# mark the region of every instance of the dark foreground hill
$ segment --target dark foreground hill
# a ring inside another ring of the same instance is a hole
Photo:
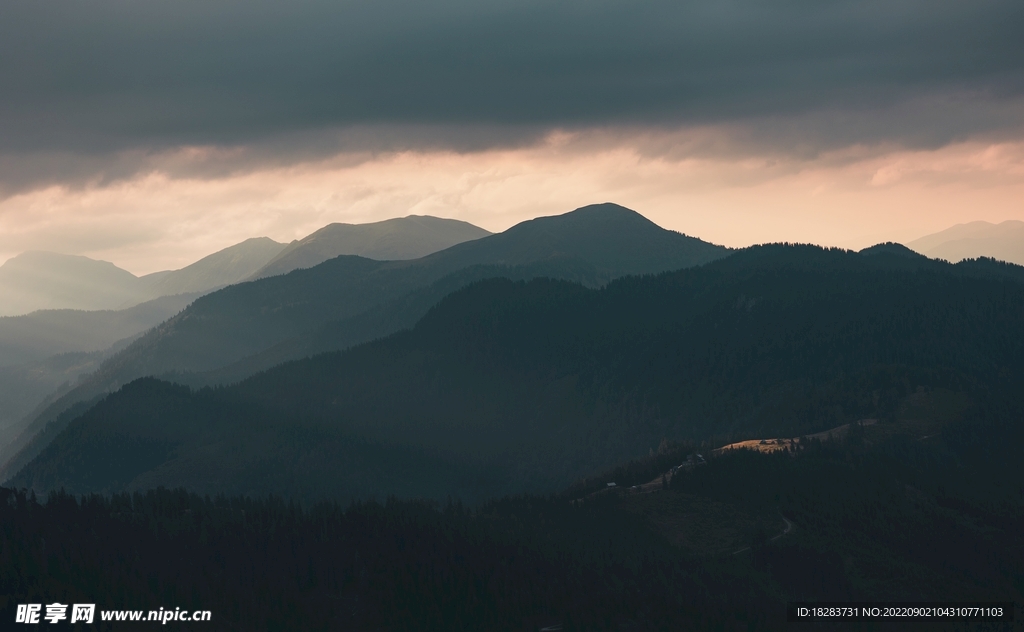
[[[565,215],[530,220],[499,234],[464,243],[423,258],[410,261],[376,261],[354,256],[338,257],[312,268],[232,286],[201,298],[104,363],[98,371],[40,413],[10,447],[0,453],[1,478],[11,475],[34,456],[60,428],[43,429],[75,404],[95,398],[141,376],[189,372],[207,374],[176,376],[180,380],[198,384],[236,380],[282,361],[365,342],[411,326],[442,296],[480,278],[508,275],[516,279],[537,275],[571,279],[596,286],[626,274],[664,271],[697,265],[725,256],[727,249],[660,228],[635,212],[611,203],[581,208]]]
[[[1024,286],[1005,265],[981,261],[958,265],[882,253],[870,255],[805,246],[768,246],[749,249],[701,268],[615,281],[600,289],[556,280],[486,280],[450,295],[409,331],[348,350],[285,364],[229,388],[196,392],[154,380],[134,382],[79,417],[11,481],[17,486],[85,492],[182,486],[202,492],[276,493],[308,498],[398,495],[479,499],[510,492],[549,491],[654,448],[662,439],[804,435],[868,417],[886,423],[911,416],[935,433],[996,396],[1013,398],[1024,391]]]
[[[13,622],[17,603],[97,603],[97,612],[114,609],[210,611],[209,627],[221,630],[594,630],[598,631],[717,630],[847,629],[1012,630],[1014,622],[955,621],[795,624],[785,622],[788,601],[840,601],[1015,602],[1015,618],[1022,612],[1020,569],[1024,567],[1022,477],[1012,441],[1023,438],[988,415],[1011,412],[987,405],[975,415],[924,441],[905,433],[912,427],[904,423],[871,425],[839,442],[804,444],[797,453],[766,455],[738,452],[710,458],[707,466],[676,474],[665,487],[642,495],[613,490],[595,495],[504,498],[469,509],[458,503],[389,502],[305,507],[279,499],[207,497],[167,490],[77,499],[58,492],[41,504],[25,493],[0,488],[0,582],[7,590],[0,615]],[[686,454],[684,445],[619,470],[640,470],[653,462]]]

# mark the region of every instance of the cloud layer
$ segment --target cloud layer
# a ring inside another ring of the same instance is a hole
[[[234,165],[293,163],[346,152],[416,149],[471,151],[533,144],[553,130],[719,127],[733,129],[732,138],[777,151],[810,155],[848,145],[888,143],[912,148],[935,147],[981,135],[1019,135],[1024,121],[1024,9],[1018,0],[696,0],[437,1],[239,0],[46,0],[13,0],[0,4],[0,184],[10,192],[52,182],[121,178],[151,167],[149,156],[182,146],[235,148]]]
[[[471,154],[448,151],[392,153],[352,163],[344,157],[292,166],[279,166],[215,178],[177,177],[155,174],[80,190],[57,187],[23,193],[0,201],[0,261],[27,249],[58,250],[109,260],[138,274],[183,266],[221,248],[261,234],[286,243],[334,221],[361,223],[410,214],[426,214],[465,220],[496,232],[532,217],[562,213],[590,202],[616,201],[637,210],[661,225],[733,247],[768,241],[800,241],[857,248],[888,240],[907,241],[963,221],[1022,219],[1024,192],[1024,142],[993,145],[974,142],[953,144],[936,150],[898,150],[882,153],[853,149],[827,153],[812,161],[792,158],[700,158],[667,155],[649,157],[636,148],[645,144],[674,144],[662,136],[629,137],[614,147],[607,137],[557,134],[527,148],[485,150]]]
[[[296,239],[331,221],[371,221],[414,213],[460,218],[495,231],[536,215],[560,213],[590,202],[615,201],[635,208],[668,227],[734,246],[775,239],[860,247],[887,239],[911,239],[962,221],[1024,219],[1024,9],[1019,0],[375,0],[6,0],[0,3],[0,261],[30,247],[105,258],[138,273],[178,267],[251,236]]]

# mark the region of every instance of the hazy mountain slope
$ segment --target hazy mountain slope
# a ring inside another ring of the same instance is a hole
[[[82,398],[72,397],[69,403],[63,403],[68,394],[80,387],[80,379],[93,374],[105,359],[122,350],[143,332],[183,309],[200,294],[187,294],[163,297],[123,310],[84,311],[72,310],[43,310],[22,316],[0,318],[0,358],[12,364],[0,366],[0,463],[14,454],[53,417],[43,414],[54,405],[56,414]]]
[[[349,318],[400,298],[462,269],[481,264],[523,265],[548,260],[576,260],[595,269],[588,275],[596,284],[631,272],[669,269],[701,263],[726,254],[727,250],[662,229],[629,209],[610,205],[584,208],[565,215],[528,221],[501,234],[462,244],[416,261],[385,262],[350,256],[337,257],[312,268],[229,287],[198,299],[186,310],[148,334],[110,362],[119,366],[117,378],[123,382],[138,376],[177,370],[203,371],[219,368],[332,322]]]
[[[559,216],[543,217],[523,222],[503,232],[490,237],[457,245],[419,260],[416,264],[448,272],[476,264],[520,265],[556,256],[578,258],[591,264],[600,272],[611,273],[615,276],[658,272],[699,265],[720,258],[726,254],[726,249],[676,232],[662,229],[638,213],[615,204],[606,203],[587,206]]]
[[[998,232],[998,225],[982,220],[955,225],[945,230],[930,234],[907,243],[906,245],[912,249],[923,254],[927,251],[939,246],[946,242],[973,237],[981,237]],[[1004,223],[1011,227],[1022,222],[1008,221]]]
[[[314,352],[319,328],[336,323],[325,336],[328,350],[386,335],[415,320],[395,311],[373,322],[368,311],[393,303],[462,269],[482,263],[506,265],[550,262],[555,267],[537,270],[541,274],[553,274],[597,284],[630,272],[657,271],[702,263],[725,255],[729,250],[661,228],[631,210],[615,205],[596,205],[562,215],[525,222],[501,234],[458,245],[438,253],[413,261],[383,262],[342,255],[312,268],[232,286],[205,296],[104,363],[94,375],[42,412],[9,449],[0,451],[0,473],[16,471],[45,445],[49,435],[32,438],[70,406],[114,389],[138,377],[176,372],[208,372],[233,364],[289,340],[303,337],[301,355]],[[423,303],[415,303],[415,317],[423,312]],[[234,377],[248,374],[246,370],[236,371],[229,371]],[[249,365],[257,369],[266,367],[257,360]],[[364,313],[367,317],[343,323]],[[360,325],[350,331],[346,324]],[[13,449],[25,451],[15,456]]]
[[[104,349],[121,339],[143,332],[177,313],[198,297],[198,293],[161,297],[127,309],[90,311],[74,310],[42,310],[26,315],[0,318],[0,367],[18,365],[41,360],[60,353],[75,352],[90,352]]]
[[[102,363],[98,370],[40,412],[10,444],[0,449],[0,473],[7,467],[20,467],[21,462],[38,452],[52,434],[39,434],[77,402],[87,401],[141,376],[176,370],[209,370],[242,358],[313,327],[321,322],[356,314],[383,300],[413,288],[395,284],[391,296],[367,279],[367,272],[379,268],[383,263],[355,257],[339,257],[311,270],[299,270],[289,274],[231,286],[199,298],[187,309],[158,325],[128,347]]]
[[[381,262],[353,256],[340,256],[311,268],[228,287],[198,299],[188,309],[145,336],[114,360],[126,368],[119,375],[121,380],[173,370],[208,371],[236,361],[325,324],[351,317],[425,287],[456,271],[480,264],[522,265],[550,259],[576,258],[595,268],[594,278],[603,281],[630,273],[661,271],[700,264],[724,255],[728,250],[658,227],[633,211],[613,205],[598,205],[558,216],[525,222],[504,233],[461,244],[415,261]]]
[[[411,216],[364,224],[332,223],[304,238],[287,245],[276,257],[252,275],[253,279],[282,274],[301,268],[309,268],[339,255],[354,255],[376,260],[401,260],[416,259],[460,243],[491,235],[488,231],[462,221],[425,216]]]
[[[145,286],[137,277],[111,263],[84,257],[37,251],[29,251],[12,258],[0,266],[0,316],[20,315],[43,309],[79,309],[92,310],[115,309],[127,302],[144,300]]]
[[[933,258],[939,258],[954,262],[969,258],[987,257],[1024,265],[1024,222],[1011,220],[997,224],[981,221],[957,225],[943,231],[920,238],[907,244],[912,249]]]
[[[1024,283],[964,274],[958,266],[895,255],[866,255],[811,247],[755,247],[701,268],[616,281],[599,290],[560,281],[482,281],[447,297],[411,330],[345,351],[285,364],[229,388],[195,394],[151,380],[135,383],[75,421],[10,482],[15,485],[80,491],[186,485],[209,491],[246,492],[287,489],[302,497],[350,493],[354,488],[386,493],[378,483],[396,460],[414,454],[449,462],[468,477],[434,490],[435,495],[550,490],[650,449],[661,440],[729,433],[751,436],[800,435],[864,418],[892,419],[914,393],[938,392],[972,401],[978,393],[1024,393]],[[363,441],[379,447],[376,458],[356,464],[345,456]]]
[[[5,262],[0,269],[0,316],[24,315],[37,310],[71,309],[92,311],[122,309],[162,296],[204,292],[246,279],[278,254],[285,246],[264,237],[248,240],[217,252],[179,270],[157,272],[140,278],[108,262],[94,260],[87,257],[35,251],[25,252]],[[6,363],[0,357],[0,365]]]
[[[283,251],[286,246],[265,237],[249,239],[230,247],[223,249],[179,270],[156,273],[142,277],[150,293],[154,296],[161,296],[206,291],[243,281]]]
[[[176,382],[194,387],[230,384],[287,361],[299,359],[325,352],[345,349],[356,344],[383,337],[400,330],[410,328],[445,296],[475,281],[498,277],[514,280],[523,280],[544,277],[573,281],[594,287],[610,280],[585,261],[573,258],[556,257],[540,262],[516,266],[479,265],[463,269],[448,275],[426,287],[415,290],[395,300],[384,303],[354,316],[324,324],[312,330],[281,342],[268,349],[221,368],[201,373],[175,373],[164,376]]]
[[[8,447],[25,429],[33,419],[33,412],[42,412],[43,408],[71,390],[80,378],[95,371],[103,360],[130,343],[131,337],[102,351],[62,353],[45,359],[9,367],[0,367],[0,449]]]

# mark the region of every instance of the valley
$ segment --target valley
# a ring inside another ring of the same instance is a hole
[[[1019,598],[1015,573],[1024,552],[1015,541],[1024,487],[1012,448],[1024,402],[1024,276],[1020,268],[984,259],[950,265],[888,243],[859,252],[778,243],[731,252],[653,227],[625,208],[602,205],[465,243],[420,259],[390,262],[343,255],[308,268],[234,285],[197,298],[178,314],[105,356],[68,357],[69,367],[99,367],[64,384],[7,448],[8,534],[48,528],[47,542],[80,543],[81,535],[31,517],[62,514],[124,536],[101,545],[116,560],[135,547],[145,568],[163,567],[164,587],[136,589],[141,604],[154,591],[197,590],[205,603],[249,602],[248,590],[287,590],[293,602],[340,594],[319,618],[306,609],[304,622],[326,628],[429,621],[435,630],[468,620],[513,630],[547,625],[647,629],[656,621],[680,626],[737,624],[737,611],[773,630],[787,600]],[[7,581],[22,576],[47,553],[33,540],[11,534]],[[209,579],[185,577],[183,564],[212,574],[249,575],[262,589],[235,582],[231,596],[215,596]],[[248,547],[280,546],[282,536],[294,544],[258,570],[247,566]],[[282,580],[315,551],[325,564],[306,567],[312,583],[299,586]],[[114,563],[89,581],[112,592],[128,570]],[[97,568],[98,561],[66,548],[49,565]],[[50,574],[46,590],[83,590],[80,580]],[[153,537],[166,530],[178,561],[169,561]],[[518,561],[495,567],[486,552],[503,551]],[[383,606],[400,597],[406,605],[397,619]],[[975,557],[936,556],[952,547],[974,551]],[[496,585],[513,591],[508,601],[492,600]],[[452,593],[452,582],[491,588]],[[261,618],[282,614],[252,602]],[[449,610],[431,609],[438,598],[453,600]]]
[[[588,1],[552,2],[12,0],[0,3],[0,630],[267,632],[1009,632],[1024,630],[1024,14],[1021,0],[848,2]]]

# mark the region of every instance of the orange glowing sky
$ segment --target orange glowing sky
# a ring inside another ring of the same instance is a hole
[[[22,192],[0,201],[0,260],[29,249],[56,250],[108,260],[137,274],[176,268],[249,237],[266,236],[284,242],[301,237],[330,222],[364,223],[413,213],[465,220],[495,232],[534,216],[558,214],[592,202],[613,201],[637,210],[658,224],[720,244],[737,247],[772,241],[806,242],[858,249],[887,239],[904,242],[966,221],[1024,219],[1024,142],[995,143],[963,142],[927,151],[853,147],[807,159],[765,155],[714,157],[679,154],[644,155],[642,139],[628,138],[598,147],[583,134],[552,134],[532,147],[474,152],[412,151],[353,156],[348,154],[281,167],[266,167],[215,177],[172,176],[158,169],[119,181],[70,187],[58,185]],[[172,152],[162,160],[177,161],[217,150],[189,148]]]
[[[220,0],[149,2],[52,0],[0,4],[0,262],[31,248],[103,258],[138,274],[179,267],[252,236],[297,239],[330,222],[368,222],[415,213],[465,220],[495,232],[535,216],[563,213],[590,203],[609,201],[631,207],[662,226],[730,246],[786,240],[858,248],[886,240],[907,241],[968,221],[1024,220],[1024,17],[1019,0],[827,0],[769,3],[752,0],[420,1]]]

